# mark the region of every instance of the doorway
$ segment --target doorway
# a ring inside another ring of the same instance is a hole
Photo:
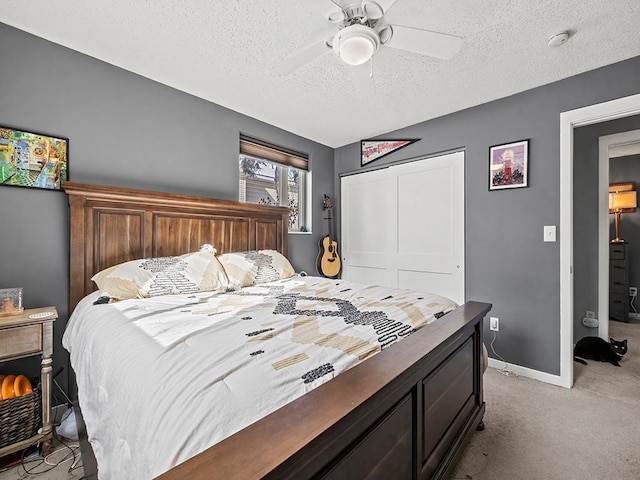
[[[640,153],[640,130],[626,132],[600,137],[599,142],[599,151],[598,222],[598,316],[600,320],[598,328],[598,337],[609,340],[609,261],[610,219],[608,201],[608,196],[610,180],[610,162],[613,158],[636,154]]]
[[[561,113],[560,120],[560,345],[560,375],[557,379],[557,384],[570,389],[573,385],[573,325],[574,311],[573,244],[573,134],[574,128],[610,120],[640,114],[640,94],[635,95]]]

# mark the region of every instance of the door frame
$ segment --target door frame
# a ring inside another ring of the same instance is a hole
[[[598,315],[599,321],[598,336],[608,341],[609,337],[609,237],[610,226],[608,203],[608,197],[610,178],[610,148],[640,142],[640,129],[626,132],[603,136],[599,138],[599,155],[598,218]]]
[[[573,140],[574,128],[630,116],[640,114],[640,94],[630,96],[560,113],[560,374],[557,384],[570,389],[573,385],[573,327],[574,307],[573,248]]]

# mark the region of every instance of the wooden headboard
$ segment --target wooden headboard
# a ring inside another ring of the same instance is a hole
[[[210,243],[221,253],[259,249],[275,249],[287,256],[288,209],[284,207],[274,207],[191,196],[69,182],[64,182],[63,187],[69,198],[70,212],[70,262],[69,313],[83,297],[95,290],[91,277],[101,270],[126,261],[142,258],[177,255],[197,251],[202,244]]]

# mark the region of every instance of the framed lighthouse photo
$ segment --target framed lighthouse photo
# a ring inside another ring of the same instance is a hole
[[[528,187],[528,164],[529,140],[522,140],[520,141],[490,147],[489,156],[489,190],[498,190],[524,187]]]

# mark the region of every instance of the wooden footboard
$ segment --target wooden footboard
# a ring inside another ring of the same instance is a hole
[[[399,344],[379,354],[160,476],[160,480],[250,479],[255,478],[294,479],[312,478],[335,479],[376,478],[443,479],[450,470],[467,439],[482,419],[484,408],[482,384],[482,319],[491,307],[488,303],[469,302],[438,321],[423,328]]]

